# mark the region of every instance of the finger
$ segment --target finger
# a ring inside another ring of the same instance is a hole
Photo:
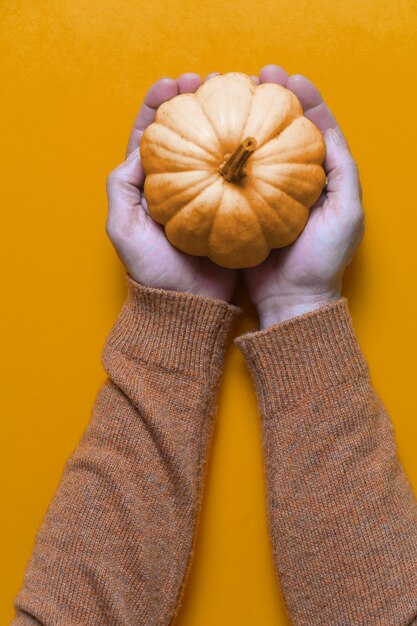
[[[204,82],[205,82],[216,76],[220,75],[220,72],[214,72],[210,73],[205,77]]]
[[[288,77],[288,73],[284,69],[277,65],[273,64],[265,65],[260,71],[259,76],[260,83],[270,82],[279,84],[285,87],[287,83]]]
[[[154,121],[157,108],[164,102],[170,99],[178,94],[178,84],[174,79],[168,78],[162,78],[155,83],[149,90],[145,96],[143,103],[135,120],[133,126],[129,139],[126,154],[128,156],[138,147],[140,135],[148,125]]]
[[[302,75],[294,75],[289,77],[287,87],[297,96],[301,103],[305,114],[322,132],[326,143],[326,155],[324,166],[328,179],[326,191],[330,195],[335,192],[341,192],[344,198],[361,203],[362,192],[357,165],[350,151],[348,143],[341,130],[334,116],[324,101],[319,91],[311,81]]]
[[[185,73],[180,75],[177,81],[179,93],[194,93],[197,89],[202,83],[202,79],[198,74],[192,73]]]
[[[303,108],[304,114],[323,132],[329,128],[333,128],[337,127],[337,121],[323,100],[322,96],[318,90],[309,79],[302,75],[293,75],[288,78],[287,86],[298,98]]]
[[[132,215],[136,213],[141,202],[141,194],[140,187],[144,181],[144,174],[141,162],[139,149],[137,147],[124,162],[113,170],[107,178],[108,212],[107,225],[113,232],[118,231],[126,224],[131,221]]]
[[[326,155],[324,165],[328,178],[327,189],[327,195],[330,196],[336,193],[340,193],[344,200],[343,204],[350,206],[353,210],[355,206],[361,204],[362,193],[358,169],[357,165],[351,153],[347,142],[339,127],[327,129],[324,134],[326,146]]]

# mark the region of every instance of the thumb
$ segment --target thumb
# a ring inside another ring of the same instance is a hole
[[[123,162],[110,173],[107,178],[107,191],[110,204],[118,204],[119,199],[129,197],[134,203],[138,197],[140,202],[140,188],[143,184],[145,178],[141,162],[139,148],[131,152],[124,162]]]
[[[141,163],[140,150],[138,147],[137,149],[133,150],[125,160],[108,175],[108,183],[123,183],[132,185],[138,188],[142,186],[145,178],[143,168]]]
[[[137,218],[143,210],[141,203],[141,192],[140,188],[143,184],[145,178],[140,158],[139,147],[129,155],[127,159],[123,162],[110,173],[107,178],[108,211],[107,224],[106,228],[109,234],[118,232],[129,226],[132,222],[132,218]]]

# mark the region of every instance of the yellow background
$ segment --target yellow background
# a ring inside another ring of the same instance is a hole
[[[280,63],[291,73],[304,73],[318,85],[345,132],[360,166],[368,229],[345,283],[357,334],[371,369],[373,380],[393,419],[401,458],[415,489],[417,485],[416,337],[417,125],[417,2],[409,0],[321,0],[154,1],[134,0],[4,0],[1,4],[1,234],[2,274],[1,373],[1,475],[0,618],[4,625],[13,617],[12,601],[19,588],[36,533],[68,459],[87,424],[95,395],[105,376],[100,364],[101,348],[125,297],[124,271],[104,231],[106,212],[105,177],[122,160],[129,130],[146,89],[160,76],[177,77],[181,72],[242,71],[256,74],[265,63]],[[273,626],[289,624],[274,573],[266,524],[261,444],[256,399],[241,353],[232,344],[228,354],[195,561],[177,625],[184,626]],[[236,330],[239,334],[256,325],[255,312],[240,288],[237,301],[249,311]]]

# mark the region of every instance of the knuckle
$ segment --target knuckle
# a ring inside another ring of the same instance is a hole
[[[123,248],[128,244],[130,240],[133,232],[129,229],[129,225],[122,223],[117,219],[110,216],[107,219],[105,226],[105,230],[108,236],[116,248]]]
[[[107,176],[106,183],[107,189],[110,189],[120,184],[121,180],[121,175],[120,166],[118,166],[110,172]]]
[[[359,241],[361,241],[364,235],[366,226],[365,215],[361,206],[360,204],[356,213],[355,222],[355,230],[358,242]]]
[[[359,168],[357,163],[351,155],[346,160],[344,166],[348,179],[352,188],[355,192],[358,198],[359,204],[361,204],[362,200],[362,187],[361,183],[360,178]]]
[[[359,197],[362,202],[363,194],[363,190],[361,181],[359,175],[358,176],[358,187]]]
[[[112,223],[108,218],[105,224],[105,231],[108,237],[112,240],[113,240],[114,230]]]
[[[108,218],[105,223],[105,231],[107,235],[111,238],[112,230],[111,222]]]
[[[108,236],[113,243],[119,242],[120,238],[120,233],[118,228],[113,219],[107,218],[105,226],[105,231]]]
[[[351,174],[355,179],[359,180],[359,170],[358,166],[356,162],[352,156],[349,156],[346,162],[346,165],[349,169]]]
[[[113,187],[118,177],[117,170],[112,170],[107,176],[106,183],[107,189],[109,189]]]

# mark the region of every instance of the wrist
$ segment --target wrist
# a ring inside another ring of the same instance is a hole
[[[341,290],[337,290],[328,293],[309,295],[293,298],[273,296],[257,306],[260,330],[265,329],[275,324],[280,323],[320,308],[340,298],[341,294]]]
[[[187,372],[196,375],[205,374],[213,359],[217,360],[223,355],[230,328],[235,318],[244,311],[240,307],[217,299],[201,298],[197,294],[184,293],[157,287],[150,287],[138,282],[128,272],[126,276],[127,286],[127,297],[111,330],[107,337],[105,348],[106,355],[123,355],[133,364],[135,359],[163,368],[167,371],[173,370]]]

